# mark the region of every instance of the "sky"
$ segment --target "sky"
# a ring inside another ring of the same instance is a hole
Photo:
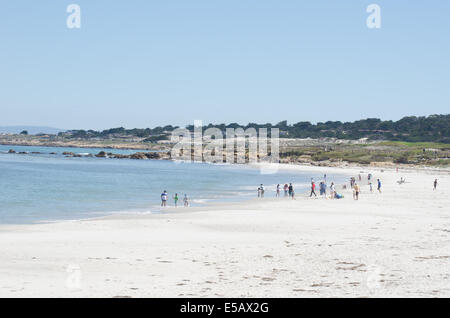
[[[105,129],[113,127],[139,128],[161,126],[169,124],[183,126],[200,119],[205,123],[276,123],[283,120],[293,123],[300,121],[323,122],[329,120],[351,121],[371,117],[396,120],[408,115],[449,114],[450,104],[450,1],[370,0],[166,0],[162,1],[50,0],[0,1],[0,126],[15,125],[40,125],[68,129]],[[377,3],[381,9],[381,29],[369,29],[366,24],[368,4]],[[66,24],[69,4],[78,4],[81,9],[81,29],[69,29]]]

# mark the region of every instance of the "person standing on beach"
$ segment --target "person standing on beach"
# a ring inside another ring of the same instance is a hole
[[[335,189],[334,182],[332,182],[330,186],[330,199],[334,199],[335,193]]]
[[[263,184],[260,185],[261,193],[261,198],[265,197],[264,196],[264,190],[265,192],[263,185]]]
[[[433,190],[436,190],[438,182],[436,178],[433,184],[434,184],[434,186]]]
[[[360,186],[356,183],[355,182],[354,189],[354,199],[357,200],[359,199],[360,190]]]
[[[317,197],[316,192],[315,194],[315,190],[316,186],[314,181],[312,181],[311,184],[311,191],[310,196],[311,198],[314,193],[315,197]]]
[[[289,197],[292,197],[293,193],[293,188],[292,183],[290,183],[288,189]]]
[[[377,179],[377,189],[379,192],[380,194],[381,192],[381,180],[379,179]]]
[[[289,187],[288,184],[285,184],[284,187],[284,196],[287,197],[288,195],[288,191]]]
[[[161,205],[162,207],[166,207],[167,205],[167,203],[168,195],[166,190],[165,189],[161,195]]]
[[[177,207],[177,203],[179,199],[178,195],[176,192],[175,195],[173,198],[174,199],[174,203],[175,207]]]
[[[280,184],[277,184],[276,191],[276,197],[279,197],[280,195]]]
[[[189,203],[188,198],[186,194],[184,194],[183,203],[184,201],[184,207],[188,207],[189,205]]]
[[[290,184],[290,188],[291,196],[292,200],[295,200],[295,193],[294,189],[292,185],[292,183]]]

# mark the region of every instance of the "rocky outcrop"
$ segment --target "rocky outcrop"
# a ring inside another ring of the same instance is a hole
[[[11,154],[17,153],[16,152],[16,151],[12,149],[11,149],[7,152]]]
[[[96,155],[95,156],[99,158],[106,158],[107,156],[106,152],[102,151],[100,152]]]
[[[129,156],[130,159],[143,160],[149,159],[148,158],[145,153],[139,152],[137,153],[135,153]]]

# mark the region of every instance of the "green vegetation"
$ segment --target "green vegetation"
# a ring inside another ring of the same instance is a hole
[[[329,121],[322,123],[313,124],[309,122],[298,122],[289,126],[285,120],[273,126],[271,123],[263,124],[250,123],[246,125],[240,125],[236,123],[215,125],[211,124],[204,126],[203,129],[212,128],[219,128],[224,134],[227,128],[241,128],[245,129],[252,128],[267,128],[270,134],[270,128],[278,128],[280,131],[280,137],[291,138],[333,138],[351,140],[357,140],[362,138],[366,138],[370,140],[382,140],[408,142],[442,143],[446,144],[450,144],[450,115],[433,115],[426,117],[417,117],[413,116],[405,117],[397,121],[384,121],[374,118],[370,118],[351,122]],[[74,130],[62,133],[59,135],[71,138],[81,138],[85,139],[94,138],[128,137],[147,138],[168,134],[178,127],[169,125],[162,127],[139,129],[126,129],[122,127],[100,131],[88,130]],[[195,130],[192,124],[186,127],[190,131]],[[423,147],[429,147],[424,144]]]
[[[381,142],[375,142],[375,143],[357,144],[337,145],[298,147],[281,150],[280,157],[288,160],[292,162],[298,161],[329,162],[339,162],[343,161],[351,163],[362,164],[381,163],[404,164],[443,166],[449,166],[450,150],[450,144],[428,143]]]

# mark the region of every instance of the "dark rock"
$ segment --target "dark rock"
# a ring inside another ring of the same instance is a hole
[[[155,152],[149,152],[145,154],[148,159],[159,159],[160,157],[159,153]]]
[[[7,152],[12,154],[16,153],[16,151],[12,149],[11,149]]]
[[[145,153],[140,152],[138,153],[137,153],[130,155],[130,159],[137,159],[139,160],[148,159]]]
[[[95,156],[99,158],[106,158],[107,156],[107,154],[103,151],[100,152],[96,155]]]

